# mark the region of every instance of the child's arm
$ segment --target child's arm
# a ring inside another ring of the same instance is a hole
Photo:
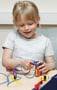
[[[43,62],[43,64],[38,67],[43,74],[44,72],[44,74],[51,70],[55,68],[55,64],[54,57],[53,56],[49,56],[45,58],[45,62]]]
[[[26,70],[28,66],[28,63],[30,62],[26,62],[23,60],[17,60],[12,58],[11,53],[12,55],[12,50],[10,49],[5,48],[4,50],[3,48],[3,50],[2,62],[3,66],[5,66],[8,71],[9,69],[9,71],[15,68],[17,65],[22,64]]]

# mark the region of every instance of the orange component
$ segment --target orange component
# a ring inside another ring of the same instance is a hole
[[[37,68],[35,68],[35,76],[37,77],[41,75],[41,73],[39,69]]]

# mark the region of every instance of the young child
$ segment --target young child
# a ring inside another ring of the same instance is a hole
[[[39,12],[37,7],[33,2],[29,1],[20,1],[18,2],[14,5],[13,12],[13,22],[16,28],[16,30],[11,31],[5,41],[3,45],[3,56],[2,63],[6,68],[6,69],[10,71],[11,70],[12,70],[18,65],[22,65],[27,69],[29,69],[30,68],[29,63],[34,60],[35,61],[39,61],[44,63],[38,67],[40,70],[41,71],[44,73],[46,73],[46,72],[55,68],[54,57],[53,49],[51,43],[49,39],[43,35],[38,34],[36,31],[39,27],[39,23],[40,19]]]

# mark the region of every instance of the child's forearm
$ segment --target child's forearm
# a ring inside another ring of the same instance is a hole
[[[55,68],[55,63],[54,56],[48,56],[50,57],[46,57],[46,63],[49,70],[51,70]]]
[[[17,65],[22,64],[22,61],[21,60],[17,60],[12,58],[8,58],[8,59],[3,60],[2,65],[3,63],[3,67],[4,66],[9,70],[10,70],[14,69]]]
[[[55,63],[52,63],[48,64],[49,71],[50,70],[56,69],[55,68]]]
[[[13,70],[16,66],[21,65],[26,69],[29,69],[29,65],[30,61],[26,60],[25,60],[22,58],[17,58],[19,59],[15,58],[7,58],[3,60],[3,64],[6,68],[8,70]]]

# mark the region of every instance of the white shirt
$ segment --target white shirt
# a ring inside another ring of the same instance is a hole
[[[3,44],[3,48],[4,47],[8,48],[12,50],[12,54],[13,58],[15,58],[19,60],[21,60],[18,58],[24,59],[33,60],[37,61],[35,60],[42,61],[43,61],[44,57],[45,57],[49,56],[54,55],[54,54],[51,42],[50,43],[50,39],[49,39],[43,35],[40,35],[34,39],[26,39],[20,36],[17,31],[13,31],[11,32],[10,32],[5,41]]]

